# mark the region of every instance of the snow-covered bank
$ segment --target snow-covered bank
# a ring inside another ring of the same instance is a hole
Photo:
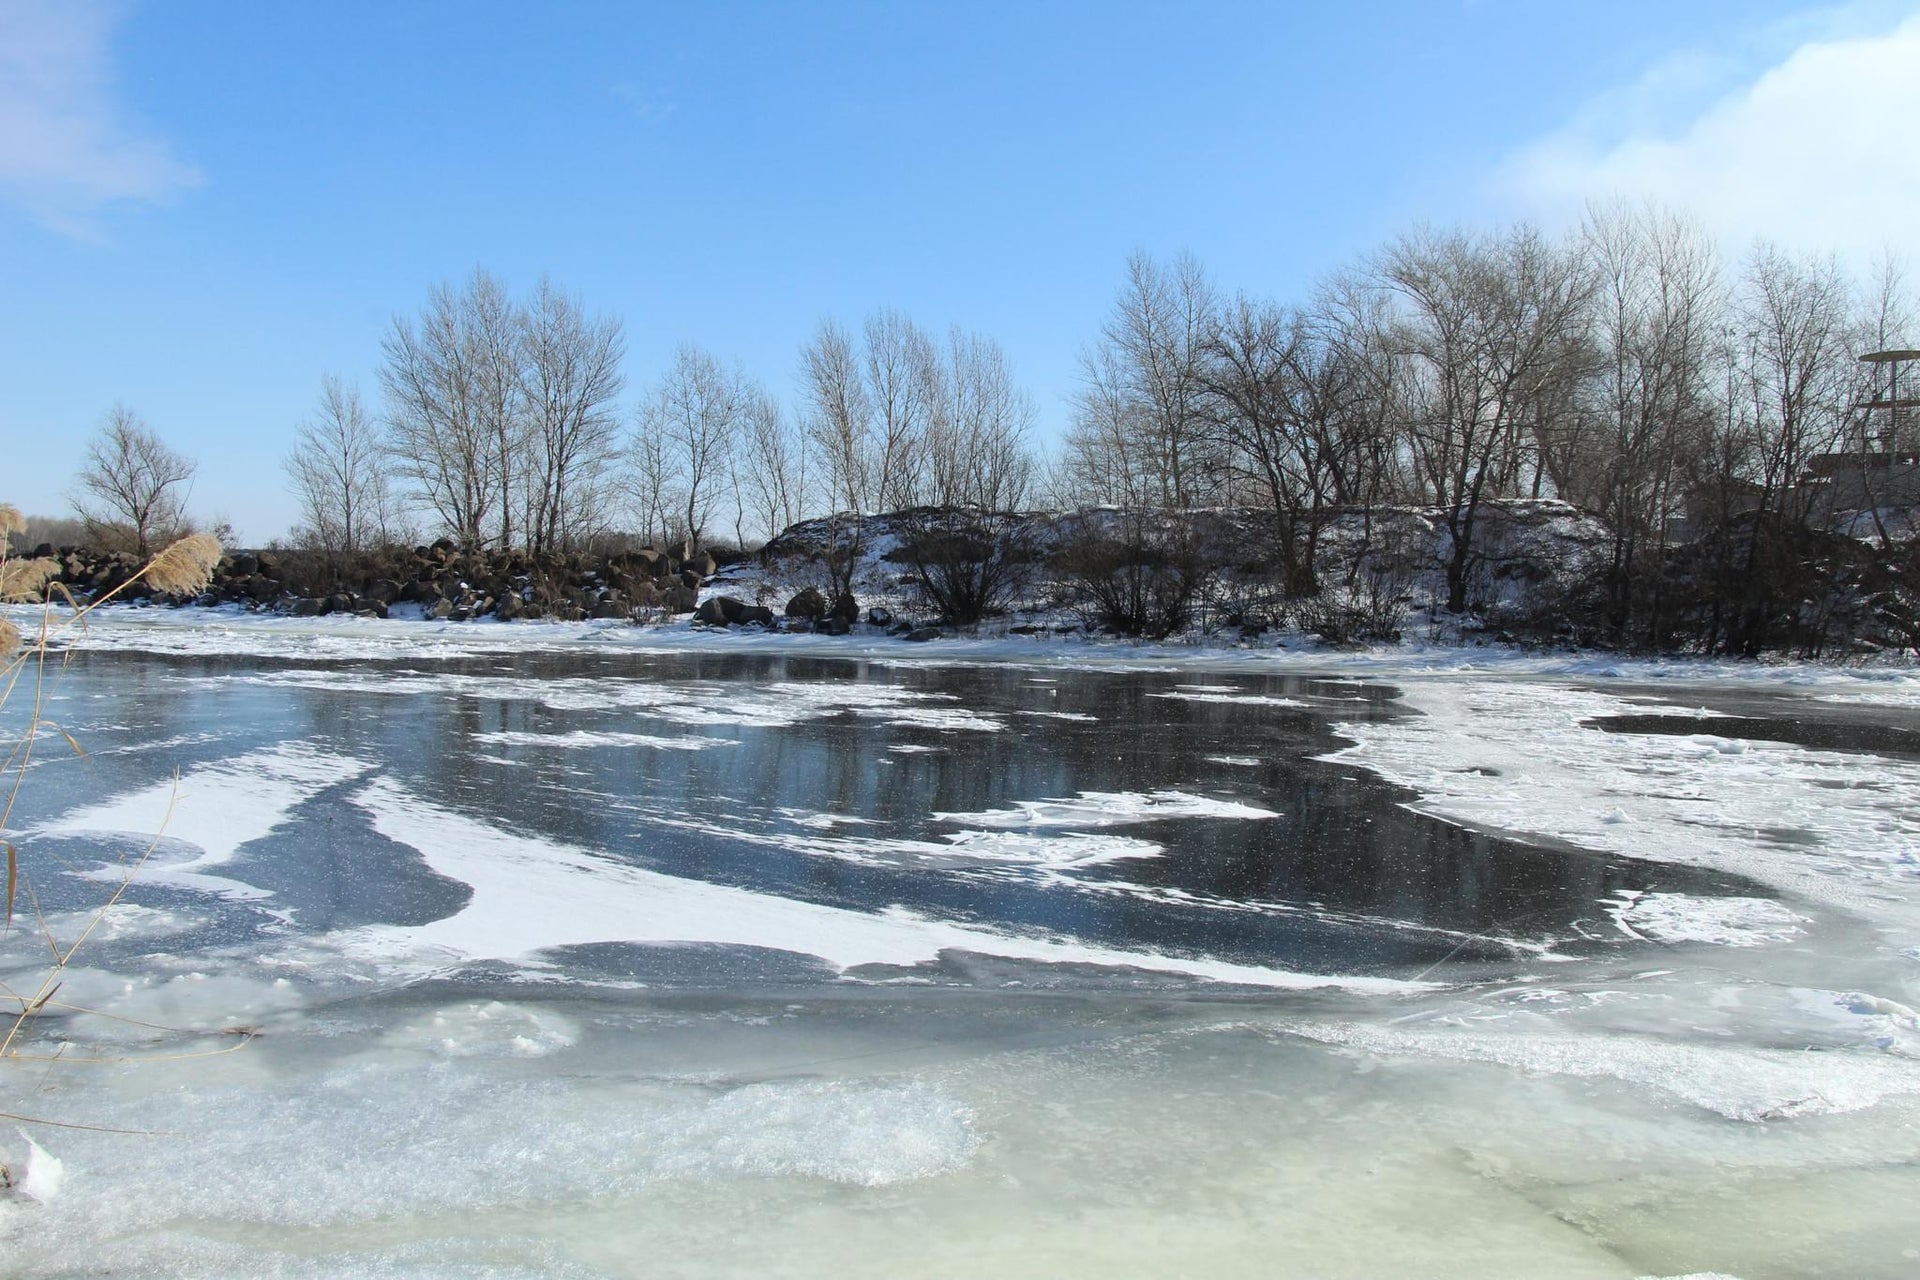
[[[616,622],[433,622],[346,617],[296,618],[232,608],[120,608],[91,615],[84,630],[69,632],[61,646],[104,652],[140,652],[185,656],[247,656],[327,661],[402,659],[424,662],[525,652],[656,655],[689,653],[829,657],[903,664],[956,663],[1027,663],[1111,671],[1207,670],[1286,674],[1518,676],[1635,683],[1727,682],[1817,692],[1822,698],[1909,707],[1920,703],[1920,661],[1837,664],[1801,661],[1629,656],[1607,652],[1536,649],[1486,643],[1329,646],[1295,639],[1152,642],[1073,636],[1015,635],[989,627],[915,644],[864,627],[845,637],[697,627],[685,621],[649,626]],[[29,632],[41,614],[37,608],[14,606],[3,611]]]

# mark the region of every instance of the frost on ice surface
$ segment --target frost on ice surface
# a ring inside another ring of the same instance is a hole
[[[1672,893],[1623,890],[1615,897],[1602,904],[1619,929],[1628,936],[1666,943],[1702,943],[1725,946],[1746,947],[1789,941],[1802,933],[1803,918],[1774,900],[1745,897],[1704,897]]]
[[[937,820],[978,828],[1060,827],[1067,828],[1099,828],[1178,818],[1276,819],[1279,813],[1237,801],[1213,798],[1176,790],[1145,793],[1086,791],[1075,797],[1016,802],[1012,808],[974,813],[939,812],[931,815]]]
[[[477,733],[472,736],[475,742],[495,745],[530,746],[559,749],[631,746],[640,746],[666,750],[696,751],[714,747],[738,745],[734,740],[690,735],[667,737],[635,733],[576,730],[562,733],[546,733],[519,731],[498,731]]]

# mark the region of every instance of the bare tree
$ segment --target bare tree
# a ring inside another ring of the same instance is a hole
[[[807,391],[806,435],[819,457],[830,509],[860,514],[871,509],[870,443],[873,409],[859,361],[848,333],[832,321],[823,321],[812,340],[802,349],[802,369]]]
[[[296,539],[332,556],[350,555],[386,541],[393,531],[395,517],[387,475],[388,459],[375,424],[363,404],[357,388],[330,374],[323,378],[320,404],[314,417],[300,425],[297,445],[285,462],[300,507],[301,523],[295,530]]]
[[[711,523],[729,468],[729,460],[749,411],[752,393],[741,373],[726,371],[711,354],[693,346],[682,346],[643,413],[640,433],[666,449],[677,474],[685,554],[697,550]]]
[[[196,466],[166,446],[133,410],[117,404],[89,444],[78,483],[85,496],[75,503],[91,538],[102,543],[125,540],[139,557],[146,559],[158,545],[172,541],[185,529],[185,505]]]
[[[1224,308],[1205,346],[1206,359],[1199,373],[1206,413],[1216,429],[1225,463],[1244,475],[1273,515],[1282,584],[1290,597],[1317,592],[1315,558],[1326,514],[1334,506],[1356,502],[1368,505],[1376,495],[1382,456],[1368,373],[1336,338],[1337,329],[1323,318],[1254,302],[1242,296]]]
[[[739,506],[759,523],[761,532],[770,539],[805,516],[808,498],[807,450],[775,399],[760,389],[749,397],[739,451]]]
[[[1394,309],[1388,343],[1406,356],[1411,415],[1406,430],[1414,474],[1425,501],[1439,508],[1449,539],[1445,565],[1449,612],[1465,611],[1470,575],[1478,563],[1477,528],[1483,501],[1516,493],[1530,459],[1531,442],[1549,420],[1570,411],[1571,394],[1584,369],[1584,310],[1591,290],[1590,275],[1581,257],[1523,225],[1495,238],[1425,231],[1400,238],[1373,263],[1374,285],[1387,294]]]
[[[612,406],[625,385],[620,366],[626,350],[622,325],[616,318],[586,316],[578,301],[542,277],[522,318],[521,393],[528,421],[524,530],[528,550],[539,553],[572,548],[605,527],[609,508],[609,481],[618,449],[619,420]]]
[[[1168,271],[1142,252],[1128,258],[1128,279],[1103,329],[1101,343],[1083,357],[1083,384],[1066,447],[1077,491],[1099,500],[1183,508],[1213,500],[1221,476],[1201,406],[1200,370],[1215,303],[1212,287],[1196,260],[1182,253]]]
[[[413,484],[417,499],[463,547],[478,548],[493,517],[498,494],[494,449],[480,411],[479,372],[473,367],[474,345],[467,338],[461,302],[449,285],[435,286],[417,324],[396,316],[382,345],[384,360],[379,374],[386,397],[387,447],[397,472]]]
[[[678,505],[678,487],[681,469],[664,436],[650,428],[648,406],[642,406],[631,445],[632,506],[642,536],[663,548],[678,541],[675,511]]]
[[[501,548],[515,546],[515,500],[525,480],[529,427],[521,360],[527,349],[522,341],[523,317],[502,283],[481,268],[475,269],[459,302],[463,341],[467,345],[476,433],[487,450],[496,493],[493,503],[497,514],[497,541]]]
[[[873,407],[872,434],[867,444],[869,491],[864,502],[872,510],[901,510],[924,501],[925,439],[930,420],[947,392],[932,341],[906,316],[895,310],[884,310],[868,318],[864,326],[867,402]]]
[[[1598,365],[1586,395],[1591,433],[1564,441],[1554,467],[1556,486],[1566,498],[1602,515],[1611,531],[1611,560],[1606,581],[1608,622],[1619,634],[1638,611],[1651,639],[1661,629],[1661,565],[1668,528],[1682,513],[1689,463],[1696,460],[1712,427],[1711,372],[1725,313],[1713,247],[1697,228],[1682,219],[1651,209],[1591,210],[1584,232],[1585,249],[1595,272],[1592,325]]]
[[[1025,505],[1033,489],[1037,467],[1028,439],[1036,415],[1031,397],[1015,383],[1001,346],[989,337],[954,328],[950,334],[945,368],[929,364],[925,376],[928,411],[920,442],[920,495],[924,501],[944,507],[963,506],[990,512],[1007,512]]]

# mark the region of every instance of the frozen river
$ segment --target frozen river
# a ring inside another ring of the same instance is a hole
[[[1,1110],[96,1128],[0,1131],[15,1176],[39,1162],[41,1199],[0,1199],[0,1274],[341,1276],[1022,1275],[1909,1276],[1920,1262],[1920,704],[1915,678],[1661,670],[1395,669],[1390,660],[708,641],[624,646],[609,632],[378,627],[321,632],[107,625],[57,678],[45,713],[89,753],[40,751],[10,822],[37,907],[61,943],[77,938],[128,862],[153,849],[0,1074]],[[28,910],[0,945],[8,988],[33,991],[48,953]]]

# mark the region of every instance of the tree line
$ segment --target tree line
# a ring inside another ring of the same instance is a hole
[[[336,558],[431,533],[463,546],[551,554],[635,541],[692,552],[717,540],[741,549],[810,517],[906,510],[988,513],[1101,505],[1144,514],[1210,507],[1258,508],[1268,531],[1256,556],[1283,598],[1309,600],[1359,573],[1366,556],[1342,555],[1328,582],[1328,531],[1397,507],[1423,508],[1442,531],[1437,605],[1457,615],[1474,607],[1489,503],[1556,497],[1599,518],[1608,533],[1607,565],[1579,603],[1615,643],[1757,652],[1796,627],[1823,575],[1868,572],[1821,541],[1842,471],[1870,525],[1848,531],[1902,572],[1899,531],[1882,517],[1890,460],[1920,452],[1920,416],[1858,407],[1888,396],[1883,369],[1858,357],[1916,338],[1913,296],[1891,264],[1863,283],[1831,259],[1760,245],[1734,262],[1686,218],[1652,208],[1610,208],[1557,237],[1525,224],[1485,231],[1413,229],[1289,302],[1219,289],[1195,259],[1137,255],[1083,365],[1067,431],[1050,459],[1034,447],[1035,408],[994,339],[957,328],[940,337],[896,310],[878,311],[855,328],[827,319],[801,347],[793,403],[700,346],[683,346],[627,406],[624,326],[544,278],[522,298],[485,270],[433,290],[417,315],[396,317],[383,338],[376,408],[346,381],[329,375],[287,461],[300,545]],[[90,520],[146,542],[183,518],[179,500],[192,471],[131,414],[114,411],[80,479]],[[1164,525],[1142,519],[1115,564],[1169,558]],[[827,544],[839,578],[858,554],[859,520]],[[978,547],[981,525],[941,528],[945,543]]]

